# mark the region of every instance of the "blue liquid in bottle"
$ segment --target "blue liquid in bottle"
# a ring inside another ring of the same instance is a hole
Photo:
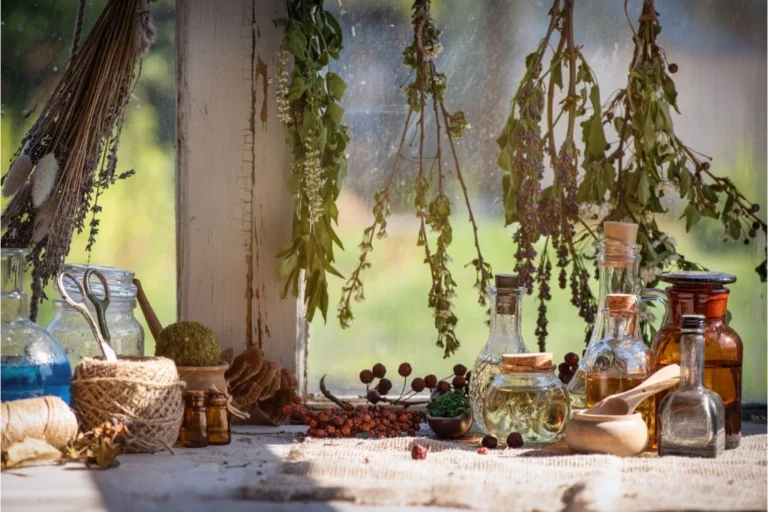
[[[2,357],[2,365],[0,369],[0,401],[7,401],[53,395],[59,397],[67,403],[70,404],[70,387],[71,369],[67,359],[55,361],[49,364],[34,364],[25,357],[13,356],[9,357]]]

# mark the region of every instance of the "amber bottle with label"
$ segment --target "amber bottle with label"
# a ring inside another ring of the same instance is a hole
[[[202,391],[189,391],[185,393],[185,407],[180,439],[181,445],[186,448],[195,448],[208,446],[208,427],[207,408],[205,404],[205,393]]]
[[[231,443],[231,427],[228,408],[227,410],[227,395],[219,391],[209,391],[207,395],[207,399],[208,439],[209,445],[227,445]]]
[[[730,291],[724,285],[735,282],[735,275],[711,272],[675,272],[662,275],[660,279],[673,285],[667,289],[670,316],[665,324],[655,335],[652,347],[658,367],[680,362],[681,319],[683,315],[705,315],[704,342],[704,387],[720,395],[725,407],[726,450],[738,447],[741,439],[741,407],[743,348],[741,337],[726,323],[727,302]],[[657,404],[662,400],[659,395]]]

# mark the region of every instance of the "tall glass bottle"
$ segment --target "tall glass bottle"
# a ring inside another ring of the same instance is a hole
[[[658,413],[658,451],[660,456],[671,455],[715,458],[725,450],[725,410],[722,399],[717,393],[708,390],[703,386],[705,353],[704,345],[705,317],[701,315],[683,315],[681,319],[681,330],[680,343],[682,351],[680,360],[681,372],[680,389],[662,398]]]
[[[607,335],[605,317],[606,299],[609,294],[633,294],[641,301],[661,301],[666,311],[666,295],[658,290],[643,288],[639,278],[640,246],[636,244],[638,224],[615,222],[603,223],[604,237],[598,244],[597,264],[599,276],[599,294],[598,307],[593,330],[590,336],[585,354],[582,358],[575,374],[569,382],[567,387],[571,401],[572,409],[576,410],[585,408],[586,381],[585,364],[590,348]]]
[[[495,277],[495,287],[488,287],[491,305],[491,324],[489,339],[477,357],[473,367],[470,382],[470,397],[474,418],[481,430],[487,433],[487,429],[484,421],[484,402],[488,387],[493,380],[500,372],[500,368],[503,363],[502,354],[528,353],[521,332],[521,309],[523,297],[527,291],[525,287],[520,287],[518,275],[498,274]]]
[[[662,275],[660,279],[673,285],[667,289],[670,306],[670,318],[654,337],[652,348],[659,367],[681,362],[681,323],[684,315],[705,315],[704,342],[704,366],[703,383],[706,388],[717,393],[725,405],[725,449],[737,448],[741,439],[741,423],[743,344],[739,335],[726,321],[730,290],[724,286],[736,281],[736,276],[714,272],[675,272]]]
[[[0,400],[5,401],[49,395],[58,396],[69,404],[70,398],[70,389],[71,369],[64,350],[53,336],[29,319],[28,303],[23,284],[25,259],[29,251],[22,249],[3,249],[0,270],[2,274],[1,316],[0,335],[2,339],[2,352],[0,370]]]

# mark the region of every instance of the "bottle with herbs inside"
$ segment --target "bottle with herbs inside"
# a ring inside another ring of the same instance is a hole
[[[643,301],[660,301],[666,310],[666,296],[662,291],[653,289],[644,289],[639,278],[640,246],[636,244],[638,225],[633,223],[615,222],[603,222],[604,239],[598,243],[597,265],[599,277],[599,294],[598,307],[593,329],[585,353],[589,352],[591,347],[610,334],[606,329],[605,313],[607,309],[606,301],[609,294],[629,294],[636,298],[638,308]],[[585,408],[586,396],[586,358],[582,358],[577,369],[568,382],[568,390],[571,401],[572,409],[576,410]]]
[[[209,390],[206,397],[208,433],[208,441],[210,445],[227,445],[231,443],[231,426],[229,412],[227,405],[228,400],[226,394],[217,390]]]
[[[516,354],[528,352],[521,334],[521,314],[523,298],[527,290],[519,285],[519,279],[517,275],[501,274],[495,274],[495,287],[488,288],[491,306],[491,326],[489,339],[477,357],[471,374],[469,394],[473,412],[474,419],[479,427],[484,433],[488,432],[485,424],[484,403],[488,386],[500,372],[503,354]]]
[[[194,448],[205,447],[209,445],[208,432],[208,422],[205,392],[201,391],[187,391],[184,396],[185,402],[185,406],[180,438],[180,444],[186,448]]]
[[[724,406],[722,400],[717,394],[703,387],[704,362],[704,341],[705,319],[704,315],[683,315],[681,319],[681,334],[680,339],[682,351],[680,363],[681,371],[680,389],[665,396],[661,402],[658,413],[658,451],[660,456],[669,455],[715,458],[725,450]]]
[[[660,367],[681,362],[681,322],[683,315],[701,315],[705,316],[704,341],[704,370],[703,385],[720,396],[725,406],[725,448],[730,449],[739,446],[741,438],[741,400],[742,386],[743,344],[739,335],[726,321],[728,299],[730,292],[725,286],[736,281],[736,276],[722,273],[697,271],[666,273],[660,279],[673,285],[667,289],[671,314],[669,320],[655,335],[652,346],[657,363]]]
[[[606,298],[606,308],[603,312],[605,337],[587,349],[584,359],[586,371],[586,382],[585,405],[590,408],[609,396],[632,389],[647,379],[654,371],[654,361],[652,353],[639,336],[638,321],[637,296],[629,294],[609,294]],[[653,399],[647,399],[638,406],[637,411],[641,413],[650,433],[655,431],[655,411]]]

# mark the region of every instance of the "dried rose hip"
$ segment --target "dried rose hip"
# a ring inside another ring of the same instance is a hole
[[[426,459],[428,450],[427,448],[423,446],[418,444],[414,444],[411,451],[411,455],[414,460],[422,460]]]
[[[373,404],[375,404],[379,402],[381,398],[381,396],[379,392],[375,390],[370,390],[367,394],[367,399]]]
[[[668,66],[668,70],[671,74],[675,74],[678,70],[678,65],[675,63],[670,63]]]
[[[420,392],[424,390],[426,388],[426,384],[424,379],[419,377],[412,380],[411,385],[412,390],[416,392]]]
[[[508,435],[506,442],[508,448],[520,448],[524,446],[524,441],[521,434],[516,432],[513,432]]]
[[[467,382],[466,383],[466,378],[462,376],[455,376],[452,382],[454,388],[457,389],[462,389],[466,386]]]
[[[579,362],[579,356],[572,352],[570,352],[565,355],[564,359],[566,364],[569,366],[574,367],[572,366],[577,366]]]
[[[387,395],[392,388],[392,382],[388,379],[384,378],[379,380],[379,382],[376,388],[381,395]]]
[[[451,387],[449,383],[445,381],[441,381],[437,384],[437,388],[440,393],[445,393],[449,391]]]
[[[407,377],[411,375],[412,371],[411,365],[409,363],[405,362],[399,366],[398,370],[398,374],[403,377]]]
[[[372,371],[374,377],[382,379],[386,374],[386,368],[382,363],[378,363],[373,366]]]
[[[437,386],[438,382],[437,377],[433,374],[429,374],[431,375],[427,375],[424,379],[426,387],[430,389],[434,389]]]
[[[480,447],[477,451],[478,454],[485,455],[489,453],[489,452],[488,448],[484,447]]]
[[[482,440],[482,446],[490,449],[494,449],[498,446],[498,442],[497,438],[491,435],[486,435]]]
[[[455,376],[463,376],[467,373],[467,369],[464,365],[458,364],[453,367],[453,371]]]
[[[368,384],[372,382],[374,378],[373,372],[370,370],[366,369],[362,371],[361,370],[359,377],[360,381],[364,384]]]

